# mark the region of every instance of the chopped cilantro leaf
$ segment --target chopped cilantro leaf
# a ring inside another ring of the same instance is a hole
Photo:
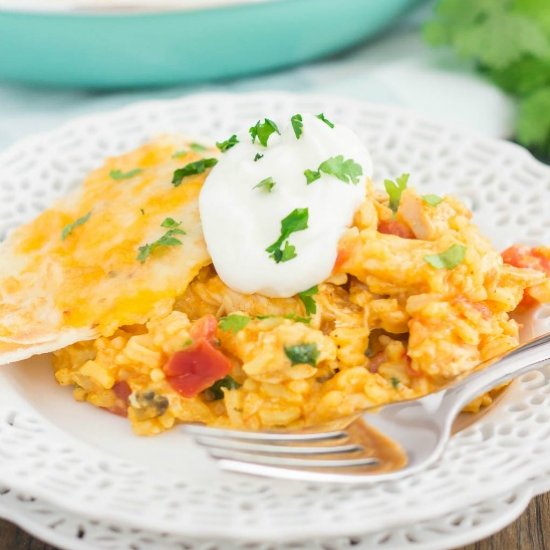
[[[223,389],[233,390],[238,389],[241,385],[234,378],[228,375],[214,383],[207,391],[211,392],[213,400],[219,400],[224,398],[224,393]]]
[[[274,133],[280,134],[278,127],[275,122],[267,118],[265,118],[263,123],[259,121],[253,126],[249,129],[253,144],[257,138],[261,146],[267,147],[268,140],[270,136]]]
[[[261,181],[256,185],[252,188],[255,189],[259,189],[269,193],[271,192],[276,183],[271,176]]]
[[[326,124],[331,128],[334,128],[335,125],[329,120],[325,117],[323,113],[321,113],[315,116]]]
[[[172,158],[181,158],[187,155],[188,153],[189,152],[184,150],[180,150],[173,153]]]
[[[183,347],[186,348],[192,345],[193,345],[194,342],[193,339],[189,338],[185,340],[183,344]]]
[[[297,294],[299,298],[305,306],[306,314],[308,315],[315,314],[317,310],[316,305],[315,299],[312,297],[318,293],[318,287],[314,286],[307,290],[303,291]]]
[[[166,247],[177,246],[183,244],[175,235],[186,235],[185,231],[179,228],[182,222],[177,222],[171,218],[167,218],[161,223],[161,227],[169,228],[165,234],[152,243],[146,244],[138,248],[137,260],[144,263],[154,251],[160,247]]]
[[[390,200],[389,204],[390,208],[394,213],[397,212],[399,206],[401,195],[406,188],[410,174],[406,173],[398,177],[397,177],[395,183],[393,180],[387,179],[384,182],[385,189],[388,195]]]
[[[356,184],[360,181],[360,177],[363,173],[362,168],[359,164],[355,163],[352,159],[344,160],[343,154],[338,156],[332,157],[323,162],[319,167],[319,171],[336,177],[345,183],[351,183]]]
[[[243,315],[236,314],[232,314],[221,318],[218,325],[221,330],[225,331],[229,331],[235,334],[246,327],[250,321],[250,317]]]
[[[437,269],[453,269],[463,261],[466,253],[466,246],[455,244],[446,250],[438,254],[433,254],[424,256],[424,259],[428,264]]]
[[[188,164],[182,168],[176,170],[173,175],[172,184],[177,187],[181,184],[182,180],[186,177],[203,173],[209,168],[213,167],[217,164],[218,160],[214,158],[205,158]]]
[[[239,143],[239,141],[237,137],[234,133],[230,138],[222,142],[217,142],[216,145],[217,147],[222,153],[225,152]]]
[[[351,183],[356,184],[360,181],[360,177],[363,173],[362,167],[351,159],[344,160],[343,155],[337,155],[326,160],[320,164],[317,171],[307,169],[304,173],[308,185],[321,177],[321,172],[334,176],[345,183]]]
[[[295,247],[289,244],[287,240],[292,233],[298,232],[308,228],[309,212],[308,208],[296,208],[281,221],[281,226],[280,237],[272,244],[265,249],[275,261],[277,263],[284,262],[296,257]]]
[[[319,171],[315,171],[308,169],[306,169],[304,173],[308,185],[312,183],[321,177],[321,175]]]
[[[434,207],[441,203],[443,200],[443,198],[437,195],[433,194],[426,194],[421,197],[423,201],[424,202],[429,205]]]
[[[254,158],[254,162],[256,162],[262,158],[264,157],[264,155],[259,153],[257,153]]]
[[[391,377],[391,383],[394,389],[397,389],[400,383],[400,380],[396,377]]]
[[[284,349],[286,355],[293,365],[302,364],[308,364],[312,366],[316,366],[318,357],[319,357],[320,353],[315,343],[305,343],[291,346],[285,346]]]
[[[302,323],[307,324],[311,322],[311,318],[309,317],[305,317],[299,316],[295,313],[285,314],[284,317],[286,319],[293,320],[293,321]]]
[[[173,219],[174,218],[168,217],[161,223],[161,227],[172,229],[180,226],[182,222],[178,222]]]
[[[208,147],[205,146],[199,143],[191,143],[190,146],[191,149],[196,152],[203,152],[208,150]]]
[[[88,221],[90,217],[92,212],[90,211],[85,215],[79,218],[73,222],[65,226],[62,231],[62,240],[64,240],[72,233],[74,229],[82,225]]]
[[[300,138],[303,132],[303,122],[302,115],[300,114],[296,114],[291,117],[291,124],[295,134],[297,140]]]
[[[111,179],[118,180],[124,180],[132,178],[137,175],[143,172],[143,169],[137,168],[127,172],[123,172],[118,169],[114,169],[110,171],[109,175]]]

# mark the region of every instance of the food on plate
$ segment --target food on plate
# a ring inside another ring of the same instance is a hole
[[[157,434],[182,422],[201,422],[211,425],[255,430],[315,426],[344,418],[367,407],[423,395],[518,344],[518,324],[509,316],[516,308],[550,301],[549,249],[514,246],[501,256],[473,223],[471,212],[455,197],[416,192],[407,173],[384,182],[384,191],[373,188],[371,155],[352,131],[322,115],[301,114],[284,121],[260,120],[247,131],[227,137],[214,148],[172,137],[161,137],[129,153],[107,160],[74,192],[13,233],[2,245],[0,284],[0,359],[6,363],[51,350],[57,382],[73,388],[74,397],[128,418],[137,434]],[[487,394],[469,406],[472,411],[490,403],[493,396]]]

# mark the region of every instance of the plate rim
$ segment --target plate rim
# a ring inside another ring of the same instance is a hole
[[[504,147],[514,151],[516,155],[520,154],[532,164],[544,169],[550,177],[550,168],[533,157],[530,153],[520,146],[506,141],[487,137],[479,134],[427,119],[410,109],[366,102],[324,94],[295,94],[287,92],[278,92],[264,91],[260,92],[240,93],[213,92],[192,94],[177,98],[161,100],[152,100],[136,102],[120,108],[78,117],[54,129],[29,136],[17,141],[0,153],[0,165],[22,149],[26,149],[52,136],[69,131],[73,127],[81,126],[89,121],[108,120],[115,115],[119,116],[129,112],[138,111],[149,106],[161,107],[167,104],[198,100],[219,99],[232,99],[245,97],[262,99],[271,98],[276,98],[282,101],[298,98],[303,101],[328,101],[337,104],[371,108],[388,113],[401,113],[407,117],[426,122],[433,127],[455,132],[466,139],[489,143],[498,143],[500,147]],[[219,529],[213,534],[201,528],[195,531],[185,530],[186,535],[202,538],[210,536],[220,540],[239,540],[247,538],[233,533],[228,534]],[[294,531],[287,528],[289,534],[285,534],[283,538],[289,541],[292,537],[301,538],[306,538],[310,536],[302,527]],[[63,502],[40,491],[37,495],[60,507],[67,509]],[[121,524],[132,525],[126,514],[111,514]],[[22,483],[17,489],[31,493],[33,488]],[[333,536],[336,532],[325,529],[321,531],[320,536]],[[83,515],[100,519],[105,516],[98,514],[83,513]],[[277,535],[274,533],[265,540],[277,540]],[[407,523],[415,521],[413,514]],[[524,483],[517,483],[513,487],[520,487]],[[81,514],[79,509],[72,509]],[[49,424],[49,420],[43,420]],[[253,536],[249,540],[255,540]]]

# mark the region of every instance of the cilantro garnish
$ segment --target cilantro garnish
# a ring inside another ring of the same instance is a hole
[[[243,315],[236,314],[233,314],[223,317],[219,320],[219,328],[224,331],[229,331],[235,334],[246,327],[250,321],[250,317]]]
[[[249,129],[253,144],[257,138],[261,146],[267,147],[268,140],[270,136],[274,133],[280,134],[278,127],[275,122],[267,118],[265,118],[263,123],[259,121],[253,126]]]
[[[400,380],[396,377],[391,377],[391,383],[394,389],[397,389],[400,383]]]
[[[211,392],[213,400],[219,400],[224,398],[224,393],[223,389],[233,390],[238,388],[242,386],[234,378],[228,375],[214,383],[207,391]]]
[[[90,211],[85,215],[79,218],[73,222],[67,225],[63,228],[61,236],[63,241],[72,233],[74,229],[82,225],[88,221],[90,217],[92,212]]]
[[[399,206],[401,195],[406,188],[410,174],[406,173],[398,177],[397,177],[395,182],[389,179],[385,179],[384,184],[385,189],[390,199],[389,206],[394,213],[397,212]]]
[[[254,162],[256,162],[262,158],[264,157],[264,155],[259,153],[257,153],[254,158]]]
[[[276,184],[272,177],[268,177],[261,181],[256,185],[252,188],[254,189],[258,188],[268,193],[270,193]]]
[[[429,205],[434,207],[441,203],[443,200],[443,198],[437,195],[433,194],[426,194],[421,197],[423,201],[424,202]]]
[[[123,172],[118,169],[114,169],[110,171],[109,175],[111,179],[118,180],[124,180],[132,178],[137,175],[143,172],[143,170],[139,168],[134,169],[127,172]]]
[[[460,57],[472,61],[471,65],[499,86],[508,94],[517,98],[519,102],[517,137],[522,144],[530,146],[547,157],[550,152],[550,16],[548,0],[438,0],[435,18],[424,28],[426,40],[433,46],[451,46]]]
[[[181,184],[183,178],[193,175],[197,175],[205,172],[209,168],[211,168],[217,164],[218,160],[214,158],[206,158],[195,161],[188,164],[184,167],[176,170],[173,175],[172,184],[177,187]]]
[[[301,323],[308,324],[312,321],[310,317],[304,317],[300,316],[295,313],[290,313],[285,315],[284,314],[284,318],[290,320]]]
[[[312,183],[321,177],[321,175],[319,171],[315,171],[308,169],[306,169],[304,173],[308,185]]]
[[[152,243],[141,246],[138,250],[137,260],[144,263],[155,250],[161,247],[166,247],[177,246],[183,244],[175,235],[186,235],[185,231],[179,228],[182,222],[177,222],[171,218],[167,218],[161,223],[161,227],[168,228],[168,231],[158,239]]]
[[[193,339],[189,338],[185,340],[183,344],[183,347],[186,348],[193,345],[194,343]]]
[[[237,137],[234,133],[230,138],[222,142],[217,142],[216,145],[220,152],[225,152],[239,143],[239,141]]]
[[[331,128],[333,128],[335,127],[334,123],[333,123],[325,117],[323,113],[321,113],[315,116],[326,124]]]
[[[318,293],[318,286],[314,286],[309,289],[298,293],[299,298],[305,306],[306,314],[310,315],[315,314],[317,310],[316,305],[315,299],[312,297]]]
[[[292,233],[298,232],[308,228],[309,212],[308,208],[296,208],[281,221],[281,226],[280,237],[272,244],[265,249],[275,261],[277,263],[284,262],[296,257],[295,247],[289,244],[288,239]]]
[[[172,158],[181,158],[187,155],[188,153],[188,151],[183,150],[179,150],[172,154]]]
[[[312,366],[316,366],[318,357],[319,357],[320,353],[315,343],[305,343],[291,346],[285,346],[284,349],[286,355],[293,365],[302,364],[308,364]]]
[[[360,176],[363,174],[362,167],[352,159],[345,160],[343,155],[337,155],[326,160],[320,164],[317,171],[307,169],[304,173],[308,185],[315,181],[321,177],[321,172],[330,175],[334,176],[345,183],[350,183],[357,184],[360,180]]]
[[[203,152],[208,150],[208,147],[198,143],[191,143],[190,146],[191,149],[196,152]]]
[[[303,132],[303,122],[302,115],[300,114],[296,114],[291,117],[291,124],[295,134],[297,140],[300,138]]]
[[[424,260],[433,267],[437,269],[453,269],[463,261],[466,253],[466,246],[455,244],[446,250],[438,254],[433,254],[424,256]]]

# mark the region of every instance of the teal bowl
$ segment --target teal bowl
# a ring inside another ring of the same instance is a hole
[[[201,8],[185,7],[185,0],[181,0],[181,7],[155,8],[152,0],[149,8],[130,8],[108,11],[100,8],[56,11],[42,7],[9,8],[0,0],[0,80],[30,84],[96,88],[115,88],[169,85],[179,83],[193,83],[242,76],[298,64],[345,49],[384,29],[401,13],[419,0],[265,0],[261,1],[239,0],[215,7]],[[47,6],[48,0],[38,0],[32,5]]]

